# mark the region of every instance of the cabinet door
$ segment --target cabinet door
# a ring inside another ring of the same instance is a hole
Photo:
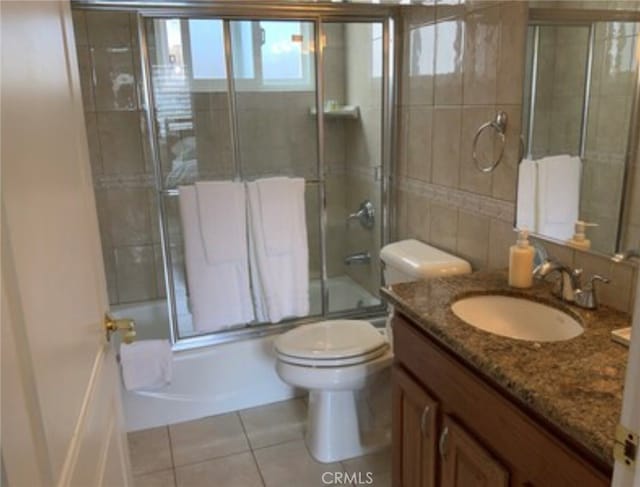
[[[435,487],[436,474],[437,440],[436,423],[438,406],[437,402],[426,393],[423,388],[400,368],[394,366],[393,373],[393,425],[392,432],[393,454],[393,487]]]
[[[490,455],[479,443],[466,433],[464,429],[449,417],[445,415],[439,441],[439,448],[441,459],[441,487],[507,487],[509,478],[507,470]]]

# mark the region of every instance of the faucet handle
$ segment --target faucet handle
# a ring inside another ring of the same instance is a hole
[[[596,274],[591,277],[588,285],[585,289],[581,289],[576,292],[575,304],[586,309],[597,309],[599,303],[598,301],[595,284],[597,282],[610,283],[609,279],[600,275]]]
[[[595,274],[591,277],[590,282],[590,287],[591,289],[595,289],[595,283],[598,282],[602,282],[606,284],[610,283],[610,279],[606,277],[602,276],[598,274]]]

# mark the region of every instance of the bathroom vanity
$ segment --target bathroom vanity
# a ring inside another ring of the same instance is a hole
[[[579,320],[584,328],[583,334],[569,340],[543,343],[511,339],[482,331],[460,320],[451,310],[451,304],[463,297],[484,294],[515,295],[561,308],[565,307],[552,298],[547,284],[539,284],[531,290],[514,292],[507,287],[505,274],[494,272],[396,285],[384,292],[387,300],[395,305],[393,387],[393,483],[394,487],[459,486],[609,486],[613,462],[614,433],[620,414],[627,349],[609,340],[610,330],[628,325],[628,316],[606,308],[589,312],[571,308],[566,310]]]

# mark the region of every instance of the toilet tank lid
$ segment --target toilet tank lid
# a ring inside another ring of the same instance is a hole
[[[409,239],[388,244],[382,248],[380,255],[382,260],[386,265],[418,279],[433,277],[467,274],[471,272],[471,266],[467,261],[414,239]]]

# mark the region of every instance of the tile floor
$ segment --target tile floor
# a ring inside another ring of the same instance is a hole
[[[136,487],[311,487],[329,485],[371,485],[375,487],[387,487],[391,486],[390,450],[331,464],[317,463],[308,452],[302,439],[307,406],[301,398],[260,407],[137,432],[128,434]],[[358,474],[361,483],[348,484],[335,473]]]

